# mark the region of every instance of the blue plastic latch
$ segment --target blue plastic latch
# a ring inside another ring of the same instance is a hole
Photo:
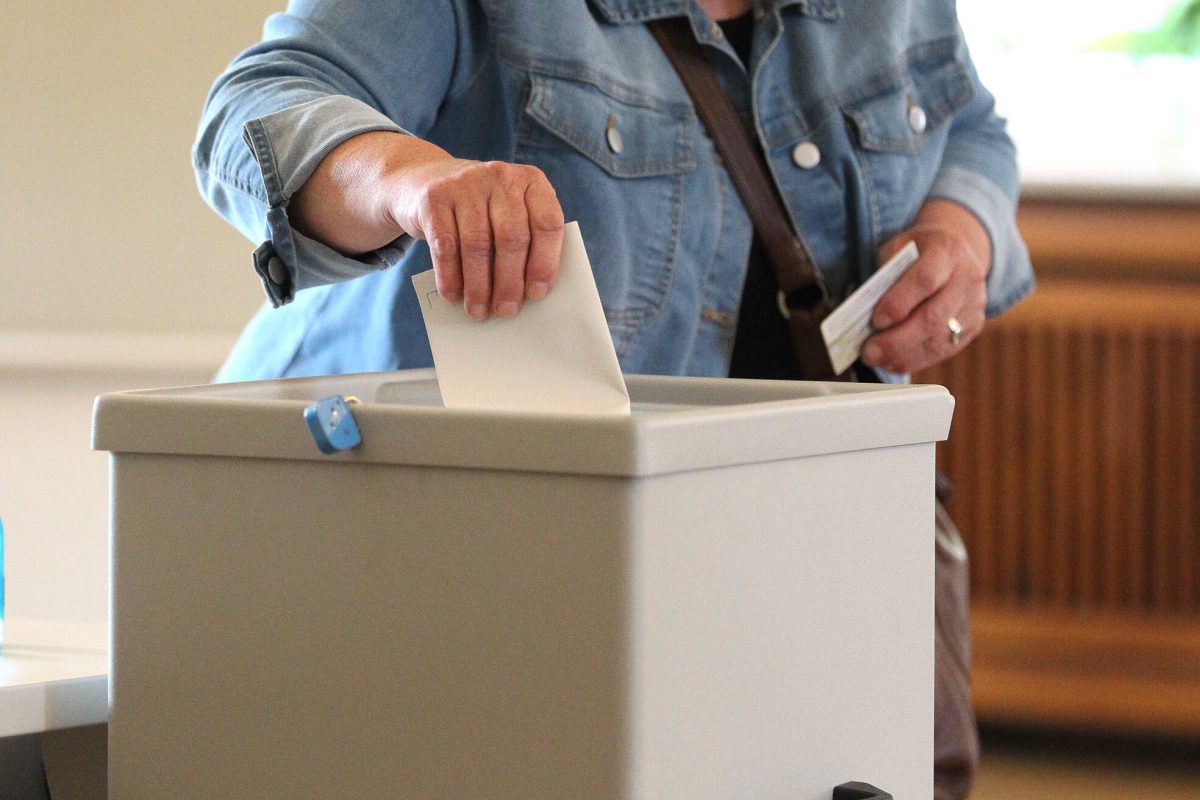
[[[361,443],[361,435],[349,406],[350,403],[358,403],[357,398],[338,395],[321,400],[305,409],[304,417],[316,444],[323,453],[332,454],[353,448]]]

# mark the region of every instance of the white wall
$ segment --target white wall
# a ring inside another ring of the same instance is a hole
[[[285,0],[140,0],[99,3],[58,0],[0,0],[0,420],[0,518],[5,524],[9,641],[52,640],[65,631],[80,645],[103,637],[107,596],[107,472],[105,455],[89,451],[92,397],[102,391],[206,381],[263,295],[248,258],[254,246],[213,214],[197,196],[190,166],[190,148],[203,100],[213,79],[237,52],[257,40],[266,14],[282,8]]]
[[[36,337],[0,333],[0,347],[11,353],[39,349],[39,362],[0,361],[0,454],[0,513],[5,527],[6,641],[13,644],[103,648],[106,637],[108,585],[108,482],[107,455],[89,450],[92,402],[97,393],[137,387],[202,383],[211,375],[211,363],[221,355],[216,343],[200,337],[174,337],[159,345],[139,346],[140,342],[119,334],[96,336],[82,346],[78,337],[38,333]],[[173,349],[181,341],[191,345],[182,359]],[[115,352],[126,354],[116,359],[107,357]]]
[[[261,300],[261,291],[248,263],[252,245],[206,208],[195,191],[189,152],[200,110],[211,81],[238,51],[258,40],[265,15],[284,6],[284,0],[186,0],[89,3],[78,0],[5,0],[0,3],[0,229],[0,329],[165,332],[235,332]]]

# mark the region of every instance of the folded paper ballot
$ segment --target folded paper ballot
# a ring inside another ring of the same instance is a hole
[[[438,295],[432,269],[413,277],[432,351],[443,404],[449,408],[567,414],[628,414],[631,406],[577,222],[565,227],[559,276],[551,292],[542,300],[526,301],[518,315],[506,319],[493,316],[481,322],[468,317],[461,303],[449,302]]]
[[[863,344],[877,330],[869,323],[875,307],[883,296],[918,258],[919,254],[916,244],[910,241],[848,298],[823,320],[820,327],[835,374],[841,374],[859,357]]]

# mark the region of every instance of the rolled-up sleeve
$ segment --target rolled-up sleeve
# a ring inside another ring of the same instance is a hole
[[[216,82],[207,100],[193,151],[193,164],[201,193],[208,204],[258,246],[252,261],[272,305],[287,304],[298,290],[357,277],[398,263],[409,241],[406,236],[368,254],[345,255],[293,229],[286,206],[330,151],[353,136],[374,131],[405,133],[428,130],[452,81],[456,50],[456,15],[448,2],[369,3],[292,0],[287,11],[268,18],[261,43],[241,54]]]
[[[1015,211],[1019,192],[1019,180],[1015,148],[1006,131],[1005,120],[996,114],[994,98],[981,83],[972,65],[969,70],[975,87],[975,97],[955,118],[951,125],[947,147],[930,195],[956,201],[969,208],[987,230],[992,246],[992,261],[987,281],[987,316],[994,316],[1009,308],[1034,288],[1034,276],[1028,253],[1016,225]]]

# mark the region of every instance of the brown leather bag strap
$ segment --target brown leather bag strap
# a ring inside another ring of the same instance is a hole
[[[687,17],[675,17],[650,21],[647,25],[678,74],[692,100],[696,112],[711,137],[742,200],[774,271],[780,291],[780,308],[789,319],[794,349],[805,378],[826,381],[835,378],[819,325],[832,309],[824,282],[806,245],[794,229],[761,151],[752,140],[693,34]]]

